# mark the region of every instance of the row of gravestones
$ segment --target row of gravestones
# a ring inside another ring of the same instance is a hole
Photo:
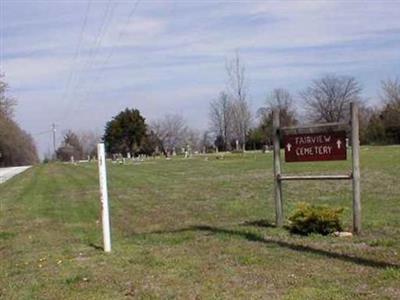
[[[125,164],[129,161],[138,162],[142,162],[151,158],[154,158],[154,156],[150,156],[143,154],[141,154],[137,156],[133,156],[128,152],[125,158],[121,153],[112,154],[111,159],[112,163],[121,164]],[[98,161],[96,156],[88,156],[86,160],[75,160],[73,155],[70,158],[70,163],[74,164],[81,163],[85,163],[94,161],[94,162]],[[192,151],[184,150],[184,147],[182,151],[184,153],[184,157],[189,159],[192,155]],[[172,155],[175,156],[177,155],[175,151],[173,151]],[[167,159],[170,158],[167,154]]]
[[[92,156],[88,155],[86,160],[75,160],[74,156],[71,156],[70,159],[70,163],[75,164],[80,163],[84,163],[93,161],[97,161],[97,156]]]
[[[126,164],[127,161],[140,162],[147,160],[152,157],[147,155],[141,154],[137,156],[133,156],[128,152],[126,158],[120,153],[112,154],[112,162],[120,164]],[[97,161],[97,157],[88,155],[87,160],[83,160],[75,161],[74,156],[71,156],[70,161],[72,164],[88,162],[94,161],[95,162]],[[184,154],[184,158],[190,158],[194,155],[191,148],[188,144],[186,148],[182,147],[180,152]],[[174,146],[171,154],[167,153],[166,158],[168,159],[172,158],[169,156],[177,156],[177,152]],[[267,152],[271,151],[271,146],[265,145],[263,152]],[[198,154],[200,152],[195,151],[194,154]],[[216,153],[218,153],[218,149],[216,146]],[[348,139],[346,139],[346,143],[348,143]],[[237,149],[238,147],[238,140],[237,142]],[[205,150],[203,152],[205,155]]]
[[[186,158],[192,157],[193,153],[190,145],[187,145],[186,149],[185,147],[182,147],[181,149],[181,153],[183,153],[185,159]],[[174,146],[172,149],[172,152],[167,152],[166,156],[167,158],[171,156],[177,156],[176,148]],[[198,153],[197,151],[196,153]]]
[[[142,162],[149,159],[150,157],[146,155],[142,154],[141,154],[137,156],[136,157],[131,155],[132,154],[128,152],[126,157],[125,157],[120,153],[116,154],[112,154],[112,163],[117,164],[125,164],[130,161],[137,162]]]
[[[154,156],[150,156],[143,154],[141,154],[137,156],[133,156],[128,152],[125,158],[121,153],[116,154],[112,154],[112,163],[119,164],[125,164],[130,161],[137,162],[135,163],[142,162],[143,162],[150,159],[154,159],[156,157]],[[192,157],[192,152],[187,150],[181,152],[185,153],[184,154],[184,158],[188,158]],[[172,156],[176,156],[177,155],[175,151],[173,151]],[[167,154],[166,159],[170,159],[172,158],[168,155]]]

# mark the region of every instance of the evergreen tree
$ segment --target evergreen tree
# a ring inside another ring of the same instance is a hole
[[[145,122],[145,118],[141,116],[139,110],[126,108],[125,110],[121,112],[110,121],[106,125],[105,133],[103,139],[105,143],[107,152],[112,153],[120,153],[125,156],[128,152],[134,154],[140,153],[142,145],[146,136],[147,128]]]

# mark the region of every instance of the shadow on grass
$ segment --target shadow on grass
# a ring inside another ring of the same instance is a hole
[[[157,234],[178,233],[192,231],[200,231],[217,234],[227,234],[241,237],[249,241],[272,245],[276,245],[280,247],[300,252],[306,252],[318,255],[353,263],[364,266],[378,268],[393,268],[400,269],[400,265],[392,263],[354,256],[342,253],[332,252],[327,250],[315,248],[311,246],[297,244],[272,238],[265,238],[255,233],[227,229],[203,225],[196,225],[180,229],[168,231],[155,231],[143,234],[141,235],[153,234]],[[260,226],[259,224],[254,226]],[[272,224],[271,227],[275,227]]]
[[[88,243],[89,247],[94,248],[96,250],[102,250],[103,252],[104,248],[101,246],[99,246],[93,243],[89,243],[89,245]]]
[[[244,222],[239,224],[239,225],[244,226],[251,226],[265,228],[276,228],[276,225],[265,219],[259,219],[261,220],[247,221]]]

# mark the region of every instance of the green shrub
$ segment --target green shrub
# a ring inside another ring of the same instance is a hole
[[[336,231],[341,231],[342,228],[340,220],[340,216],[343,211],[343,208],[336,209],[323,206],[318,206],[312,205],[305,203],[300,203],[297,208],[293,215],[289,217],[290,224],[289,228],[292,233],[307,235],[311,233],[318,233],[323,235],[327,235],[332,233]]]

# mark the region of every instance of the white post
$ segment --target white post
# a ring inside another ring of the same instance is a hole
[[[105,150],[103,142],[97,145],[98,155],[99,181],[100,185],[100,193],[102,209],[102,218],[103,238],[104,252],[110,252],[111,250],[110,223],[109,214],[107,182],[106,167]]]

